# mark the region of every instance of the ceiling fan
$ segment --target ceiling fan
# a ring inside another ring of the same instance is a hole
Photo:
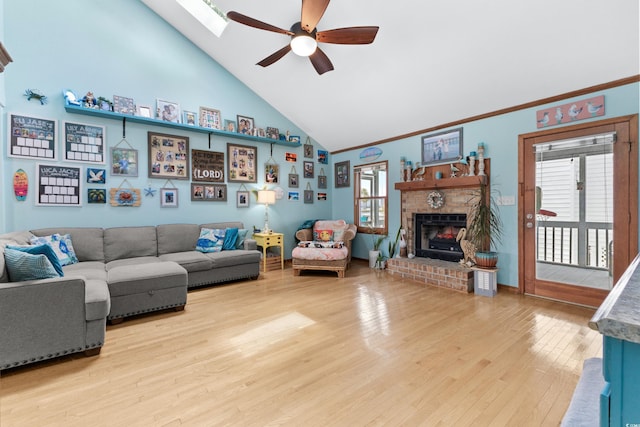
[[[374,41],[379,27],[375,26],[362,26],[341,28],[319,32],[316,27],[331,0],[302,0],[301,21],[293,24],[289,30],[285,30],[233,11],[227,13],[228,18],[239,23],[255,28],[291,36],[292,42],[256,64],[265,67],[276,62],[292,50],[300,56],[308,56],[317,73],[321,75],[334,69],[333,65],[325,53],[317,46],[318,42],[338,44],[369,44]]]

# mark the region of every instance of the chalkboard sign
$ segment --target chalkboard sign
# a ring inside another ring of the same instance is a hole
[[[81,206],[80,194],[81,190],[81,167],[75,167],[54,165],[38,164],[36,170],[37,174],[36,189],[37,187],[36,201],[36,205],[43,206]]]
[[[12,157],[53,160],[57,160],[57,120],[14,114],[8,114],[9,132],[8,156]]]
[[[217,152],[193,149],[191,152],[192,160],[192,181],[207,182],[224,182],[224,152]]]
[[[105,127],[101,126],[92,125],[68,122],[64,122],[65,160],[72,161],[103,164],[105,163]]]

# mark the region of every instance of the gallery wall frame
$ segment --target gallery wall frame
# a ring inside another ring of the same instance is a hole
[[[81,167],[76,167],[64,165],[54,165],[38,163],[36,166],[36,206],[51,206],[78,207],[82,206],[81,200],[82,182],[81,176],[82,172]]]
[[[138,150],[130,148],[112,147],[110,150],[110,174],[113,175],[128,177],[138,177]]]
[[[210,128],[220,130],[222,129],[222,123],[221,112],[220,110],[202,106],[199,108],[200,122],[200,126],[206,128]]]
[[[7,155],[10,157],[47,160],[57,160],[58,156],[57,143],[58,120],[14,113],[7,114],[8,126],[8,134]]]
[[[212,202],[217,201],[227,201],[227,185],[225,184],[191,183],[191,201],[208,201]]]
[[[179,204],[178,193],[178,188],[160,188],[160,208],[178,208]]]
[[[441,164],[452,163],[462,158],[463,148],[463,127],[453,129],[423,136],[421,138],[422,166],[427,166]]]
[[[148,134],[148,178],[154,178],[188,180],[190,168],[189,149],[189,137],[159,133],[150,131]]]
[[[191,149],[191,175],[192,181],[205,182],[225,182],[224,152],[220,152],[203,150]]]
[[[350,186],[350,161],[343,161],[341,162],[337,162],[334,166],[334,171],[335,175],[334,180],[335,184],[335,188],[341,188]]]
[[[160,99],[157,99],[156,108],[156,118],[160,120],[167,121],[175,123],[180,123],[181,113],[179,103],[164,100]]]
[[[257,148],[253,146],[248,146],[231,143],[227,143],[227,182],[250,183],[257,183]]]
[[[237,191],[236,194],[236,204],[237,208],[248,208],[250,205],[250,193],[251,192],[242,190],[243,191]]]
[[[101,164],[105,164],[106,129],[104,126],[70,122],[65,121],[62,126],[64,146],[64,161]]]

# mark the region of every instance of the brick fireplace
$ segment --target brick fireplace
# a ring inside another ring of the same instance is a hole
[[[416,244],[415,237],[416,233],[415,214],[466,214],[468,221],[469,215],[468,202],[483,181],[488,183],[488,177],[470,176],[436,179],[434,177],[436,171],[441,171],[445,177],[449,175],[449,165],[444,165],[426,168],[421,180],[414,180],[395,184],[395,189],[401,191],[401,216],[402,226],[406,230],[407,246],[408,253],[416,254]],[[410,258],[395,258],[387,260],[387,269],[388,273],[411,279],[425,284],[452,289],[463,292],[473,292],[473,270],[456,262],[447,261],[423,257]],[[442,207],[435,209],[429,206],[427,199],[429,194],[434,191],[440,191],[444,197],[444,203]],[[489,174],[490,160],[485,158],[485,172]],[[457,165],[462,170],[462,164]]]

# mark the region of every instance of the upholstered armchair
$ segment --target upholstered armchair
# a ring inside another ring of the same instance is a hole
[[[300,229],[296,233],[296,237],[299,241],[298,245],[292,250],[292,263],[294,276],[299,276],[302,270],[324,270],[337,272],[339,278],[343,278],[351,260],[351,244],[357,232],[356,225],[346,223],[344,220],[319,220],[314,223],[313,228]]]

